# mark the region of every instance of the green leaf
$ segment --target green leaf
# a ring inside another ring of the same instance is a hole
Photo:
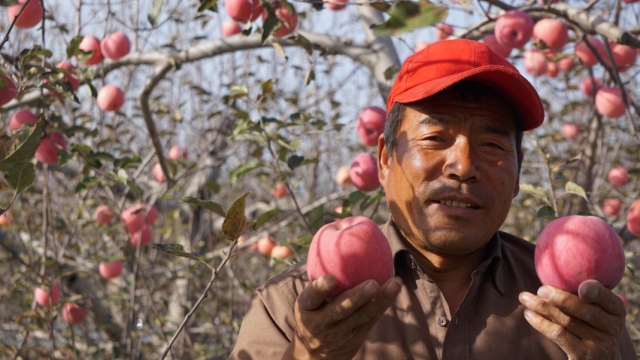
[[[32,126],[25,124],[15,133],[11,137],[5,136],[7,135],[0,136],[0,171],[5,171],[10,165],[22,162],[29,161],[34,155],[40,143],[39,138],[42,132],[43,124],[41,121]]]
[[[181,203],[185,203],[189,204],[193,206],[199,206],[209,210],[223,217],[226,217],[226,214],[221,205],[217,203],[211,201],[207,201],[192,197],[184,197],[178,201]]]
[[[155,27],[161,11],[164,1],[165,0],[153,0],[153,4],[148,14],[148,19],[153,28],[154,27]]]
[[[548,195],[547,191],[541,187],[536,187],[530,184],[526,183],[521,183],[520,186],[520,190],[531,195],[533,195],[539,197],[543,199],[547,202],[549,202]]]
[[[640,176],[640,168],[635,168],[637,169],[632,169],[628,171],[628,175],[633,176]]]
[[[570,193],[578,195],[582,197],[586,200],[588,201],[588,199],[585,191],[582,187],[575,183],[570,181],[568,181],[565,186],[565,193]]]
[[[312,233],[314,234],[324,225],[324,221],[323,216],[325,212],[324,211],[323,205],[319,205],[319,206],[315,208],[308,213],[309,223],[310,224],[312,229]]]
[[[377,192],[368,196],[361,202],[360,207],[360,212],[364,212],[367,208],[376,203],[385,195],[384,188],[381,187]]]
[[[75,36],[67,45],[66,51],[67,53],[67,59],[69,59],[76,55],[80,55],[84,52],[83,51],[79,49],[79,45],[82,41],[84,37],[82,36]]]
[[[125,157],[121,159],[117,159],[113,160],[114,167],[117,168],[126,168],[128,164],[138,163],[142,162],[139,156],[135,156],[133,157]]]
[[[280,213],[282,211],[279,209],[275,209],[267,212],[261,215],[258,220],[255,227],[256,231],[259,228],[268,221]]]
[[[291,155],[287,161],[287,166],[288,164],[289,168],[293,170],[297,167],[311,163],[318,163],[320,158],[305,159],[303,156]]]
[[[283,46],[278,43],[274,42],[271,44],[274,48],[279,54],[283,59],[286,63],[288,61],[288,57],[285,52]]]
[[[392,65],[392,66],[386,69],[384,73],[384,76],[386,80],[390,80],[399,70],[395,65]]]
[[[243,164],[242,164],[230,172],[229,176],[229,180],[231,185],[235,184],[240,177],[244,174],[250,171],[259,167],[263,166],[263,163],[259,161],[254,161]]]
[[[538,212],[537,213],[537,218],[541,218],[549,220],[553,220],[557,218],[555,212],[552,207],[548,206],[543,206],[545,207],[540,208]]]
[[[227,213],[227,215],[223,223],[222,228],[223,232],[228,240],[233,241],[237,239],[240,235],[244,229],[247,223],[245,215],[246,198],[249,193],[245,193],[244,195],[239,198],[232,204]]]
[[[87,190],[96,184],[100,181],[99,178],[88,176],[85,177],[85,178],[76,185],[75,190],[74,190],[76,194],[82,191]]]
[[[229,98],[236,99],[248,96],[248,90],[246,87],[242,86],[235,85],[230,88]]]
[[[304,86],[305,86],[309,85],[312,80],[315,80],[315,72],[310,68],[307,72],[305,76],[304,82]]]
[[[217,12],[217,0],[200,0],[200,4],[197,11],[198,11],[198,15],[201,15],[203,12],[208,10],[213,12]]]
[[[193,252],[187,252],[182,245],[173,243],[169,243],[163,244],[152,243],[152,247],[156,250],[163,253],[180,257],[187,258],[198,261],[202,263],[211,269],[214,270],[211,266],[202,260],[198,257],[197,253]]]
[[[294,37],[287,39],[297,44],[306,50],[308,55],[311,56],[313,53],[313,44],[307,39],[303,36],[301,35],[297,35]]]
[[[424,0],[420,2],[404,1],[396,2],[388,12],[390,16],[388,20],[383,24],[371,26],[378,35],[388,36],[392,35],[396,36],[420,28],[430,26],[441,21],[447,17],[447,8],[443,6],[437,6],[430,2]]]
[[[282,23],[275,15],[275,10],[272,4],[266,3],[262,5],[268,13],[268,17],[264,20],[262,36],[261,40],[263,45],[265,44],[267,39],[273,34],[277,32]]]
[[[6,171],[4,175],[7,184],[15,193],[19,193],[25,190],[28,186],[32,184],[35,178],[35,172],[33,163],[29,162],[23,162],[21,163],[17,163],[9,166]]]

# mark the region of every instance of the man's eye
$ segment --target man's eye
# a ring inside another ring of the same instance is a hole
[[[487,146],[494,147],[500,149],[501,149],[503,148],[499,145],[495,143],[487,143]]]
[[[425,139],[425,140],[436,141],[441,141],[442,139],[438,136],[431,136],[426,138]]]

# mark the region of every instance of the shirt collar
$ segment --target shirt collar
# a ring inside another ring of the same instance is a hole
[[[494,286],[501,295],[505,297],[505,290],[503,269],[502,262],[502,242],[499,231],[495,233],[487,244],[485,259],[476,269],[477,274],[483,275],[488,269],[492,277]],[[390,217],[386,223],[380,227],[387,238],[390,245],[394,261],[395,267],[400,263],[410,261],[410,253],[401,236],[394,222]]]

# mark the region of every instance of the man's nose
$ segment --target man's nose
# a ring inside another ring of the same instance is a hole
[[[447,158],[443,169],[443,173],[446,177],[460,181],[479,181],[481,178],[481,174],[477,166],[477,160],[474,155],[471,145],[466,137],[458,137],[453,145],[448,150]]]

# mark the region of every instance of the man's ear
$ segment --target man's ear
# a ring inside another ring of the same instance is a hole
[[[515,198],[519,193],[520,188],[519,185],[520,167],[522,166],[519,166],[517,180],[516,184],[514,188],[513,194],[513,198]],[[524,154],[521,150],[520,153],[520,155],[518,161],[519,164],[522,164]]]
[[[390,156],[384,140],[384,134],[380,134],[378,141],[377,161],[378,169],[378,175],[380,184],[386,189],[386,182],[388,174],[390,162],[391,162]]]

